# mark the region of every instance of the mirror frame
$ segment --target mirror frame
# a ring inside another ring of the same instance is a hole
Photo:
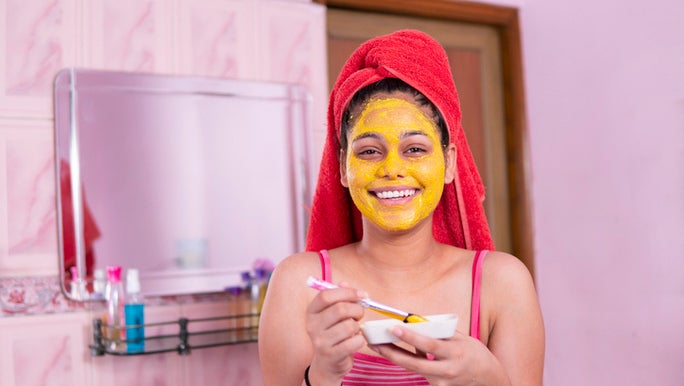
[[[288,109],[290,144],[290,162],[294,201],[292,221],[296,240],[292,253],[303,250],[308,222],[308,210],[312,199],[315,176],[312,165],[311,95],[304,86],[293,84],[187,76],[136,73],[66,68],[56,74],[54,85],[54,117],[55,133],[54,137],[59,269],[61,290],[67,298],[77,301],[102,301],[101,297],[92,296],[93,277],[86,277],[86,241],[84,235],[84,200],[82,188],[81,153],[79,138],[79,115],[84,107],[79,98],[79,87],[131,90],[155,93],[175,93],[217,97],[280,100],[288,102]],[[155,287],[170,288],[143,295],[150,296],[166,296],[218,292],[229,286],[240,284],[245,266],[211,271],[205,270],[198,272],[185,271],[145,274],[141,271],[141,280],[155,283]],[[67,210],[72,213],[77,279],[71,281],[65,267],[65,219]],[[200,281],[220,281],[224,286],[196,289],[188,288]],[[63,173],[68,173],[70,192],[63,193],[61,188]],[[68,166],[60,161],[65,158],[69,160]],[[63,207],[63,203],[71,203],[68,208]]]

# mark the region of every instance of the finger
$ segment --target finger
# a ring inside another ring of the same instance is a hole
[[[361,333],[357,322],[347,318],[347,320],[331,328],[331,329],[323,331],[312,338],[312,342],[315,350],[318,354],[328,358],[336,358],[351,357],[356,352],[366,346],[367,342]]]
[[[392,329],[392,333],[404,342],[414,347],[416,351],[415,355],[404,350],[398,350],[387,347],[381,347],[378,352],[390,361],[411,371],[425,375],[434,374],[438,374],[442,365],[438,358],[447,358],[448,346],[447,342],[428,337],[417,333],[398,324]]]
[[[338,288],[322,290],[316,295],[307,308],[308,313],[317,314],[327,311],[325,319],[323,321],[326,328],[336,323],[345,318],[352,318],[359,321],[363,316],[364,310],[358,303],[361,299],[367,296],[365,292],[346,287],[348,288]]]
[[[350,336],[349,336],[333,345],[333,349],[341,352],[345,354],[350,355],[362,349],[366,344],[365,338],[360,334],[355,334]]]
[[[333,346],[338,345],[342,342],[347,340],[360,334],[360,327],[359,323],[352,319],[347,318],[327,328],[324,332],[326,338]]]
[[[354,303],[359,301],[364,298],[362,296],[365,292],[350,288],[337,288],[333,289],[328,289],[320,291],[314,298],[309,305],[308,310],[313,313],[317,313],[320,312],[334,304],[341,302],[349,302]]]
[[[374,345],[368,346],[382,356],[395,364],[415,373],[426,375],[431,374],[437,374],[439,370],[439,363],[418,352],[414,353],[393,344],[384,344],[380,345]]]
[[[434,360],[435,358],[435,356],[433,354],[424,352],[420,350],[416,349],[416,355],[420,357],[425,358],[429,360]]]
[[[339,302],[316,314],[312,314],[307,317],[307,325],[316,326],[315,329],[324,330],[328,330],[341,323],[345,322],[352,323],[358,326],[359,324],[358,320],[363,316],[365,310],[359,303]]]
[[[423,335],[399,325],[392,328],[392,334],[401,340],[414,347],[418,352],[436,354],[439,349],[440,341],[436,339]],[[424,354],[423,357],[427,357]]]

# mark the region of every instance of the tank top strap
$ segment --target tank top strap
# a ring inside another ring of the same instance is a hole
[[[327,250],[319,250],[319,257],[321,265],[322,273],[322,280],[330,282],[332,281],[330,258]]]
[[[476,252],[473,263],[472,272],[472,288],[471,311],[471,318],[470,333],[471,337],[480,340],[480,293],[482,277],[482,266],[484,258],[488,250],[481,250]]]

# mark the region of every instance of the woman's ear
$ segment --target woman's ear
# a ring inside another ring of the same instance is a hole
[[[457,153],[455,145],[456,144],[450,143],[447,148],[444,149],[445,155],[445,172],[444,183],[446,184],[451,183],[454,179],[456,171],[456,157]]]
[[[346,188],[348,188],[347,172],[346,167],[346,155],[345,151],[340,151],[339,159],[340,171],[340,181],[342,185]]]

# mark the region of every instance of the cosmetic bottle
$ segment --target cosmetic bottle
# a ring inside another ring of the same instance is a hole
[[[259,321],[264,301],[270,274],[266,269],[260,268],[256,268],[252,277],[249,288],[250,296],[250,313],[251,315],[250,330],[253,339],[256,339],[258,334]]]
[[[254,337],[258,328],[259,317],[258,314],[258,305],[260,293],[260,283],[258,278],[247,271],[242,273],[242,278],[246,294],[247,302],[247,314],[249,314],[248,320],[249,334],[250,337]]]
[[[246,328],[248,325],[248,318],[244,315],[248,313],[248,305],[244,296],[244,292],[242,286],[232,286],[225,289],[229,293],[228,302],[228,314],[230,317],[228,320],[228,328],[230,332],[232,341],[240,341],[244,339]]]
[[[255,277],[259,287],[258,293],[257,308],[257,312],[260,314],[262,310],[268,285],[272,271],[268,270],[264,268],[256,268],[255,271]]]
[[[125,339],[125,327],[124,306],[125,296],[123,284],[121,281],[121,266],[107,266],[108,280],[105,287],[105,297],[107,304],[107,317],[105,331],[105,336],[108,342],[108,348],[117,351],[124,347],[124,343],[121,341]]]
[[[260,315],[262,310],[269,281],[272,273],[275,267],[275,265],[270,259],[261,257],[255,260],[252,266],[254,273],[254,281],[258,287],[255,291],[254,297],[257,303],[256,311]]]
[[[136,269],[128,269],[126,279],[126,300],[124,308],[126,330],[127,352],[132,353],[139,352],[143,352],[145,347],[144,335],[144,300],[140,290],[139,271]]]
[[[74,266],[70,268],[71,276],[71,284],[70,293],[73,299],[82,300],[86,298],[86,293],[87,293],[85,283],[83,279],[79,277],[77,267]]]
[[[93,292],[91,296],[92,300],[105,300],[105,289],[107,280],[106,279],[105,274],[103,269],[98,268],[94,270]]]

